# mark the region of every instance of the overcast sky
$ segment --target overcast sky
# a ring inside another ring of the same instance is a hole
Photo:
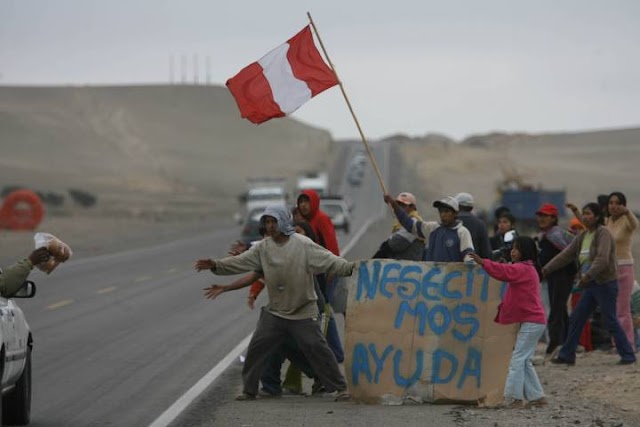
[[[223,85],[228,78],[285,41],[308,23],[306,12],[310,11],[368,138],[378,138],[401,132],[415,137],[436,131],[459,139],[470,134],[497,130],[538,132],[640,126],[640,2],[608,0],[466,1],[397,0],[388,2],[317,0],[268,1],[192,0],[0,0],[0,84],[41,85],[91,85],[170,82],[170,57],[174,57],[174,80],[181,80],[181,57],[187,57],[187,80],[193,83],[197,56],[199,82],[206,81],[206,63],[209,56],[211,83]],[[331,131],[336,139],[359,136],[338,87],[317,96],[294,114],[296,118]]]

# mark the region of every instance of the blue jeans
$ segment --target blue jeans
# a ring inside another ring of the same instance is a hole
[[[532,401],[544,397],[544,392],[532,362],[532,358],[539,340],[546,328],[545,324],[530,323],[526,322],[521,324],[517,337],[515,347],[513,351],[506,382],[504,395],[507,400],[512,399]]]
[[[329,321],[326,339],[330,348],[334,354],[338,363],[343,363],[345,357],[344,352],[340,338],[336,323],[332,315]]]
[[[598,284],[594,282],[589,283],[587,287],[583,288],[582,295],[575,309],[570,316],[568,336],[561,349],[558,357],[563,360],[571,362],[575,361],[575,353],[581,333],[586,322],[597,306],[600,306],[603,323],[614,339],[617,350],[623,361],[635,361],[636,359],[634,352],[617,318],[616,311],[618,288],[617,280],[613,280],[602,284]]]

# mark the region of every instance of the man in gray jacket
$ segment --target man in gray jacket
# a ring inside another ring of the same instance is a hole
[[[295,233],[288,210],[281,206],[268,206],[261,219],[268,236],[240,255],[213,260],[209,259],[198,260],[195,265],[196,271],[209,270],[218,275],[231,275],[251,271],[262,271],[270,302],[262,312],[256,329],[249,345],[242,373],[244,386],[243,391],[237,400],[254,400],[258,392],[260,379],[267,359],[280,348],[287,337],[293,337],[327,391],[337,392],[336,400],[344,400],[349,398],[345,379],[340,370],[336,359],[321,331],[318,319],[317,296],[314,289],[314,274],[325,273],[337,276],[350,276],[356,264],[335,255],[306,237]]]
[[[27,257],[5,270],[0,270],[0,297],[5,298],[9,298],[15,294],[20,288],[28,277],[34,266],[40,263],[45,262],[49,259],[51,255],[46,248],[42,247],[35,250]]]

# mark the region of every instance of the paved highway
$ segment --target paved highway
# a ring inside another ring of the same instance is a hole
[[[203,234],[199,237],[170,242],[163,245],[98,257],[74,260],[50,276],[38,278],[42,282],[35,299],[18,301],[26,314],[34,335],[32,426],[141,426],[149,424],[204,375],[254,329],[258,311],[250,312],[245,305],[246,292],[229,293],[214,302],[203,299],[201,289],[213,282],[228,283],[229,278],[217,279],[209,273],[196,273],[192,267],[194,259],[225,255],[229,245],[240,233],[239,226]],[[336,181],[354,200],[352,235],[370,218],[385,211],[373,169],[369,166],[362,187],[349,187],[340,178]],[[343,144],[339,149],[345,153],[339,159],[347,159],[359,146],[354,144]],[[340,242],[343,248],[352,236],[339,234]],[[375,149],[384,168],[382,149]],[[345,165],[335,164],[341,170],[332,174],[343,173]]]

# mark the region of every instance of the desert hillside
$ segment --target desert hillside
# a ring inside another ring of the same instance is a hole
[[[56,218],[69,222],[62,234],[78,233],[78,240],[91,229],[128,230],[122,222],[133,218],[139,228],[143,222],[188,223],[193,220],[229,219],[239,206],[235,197],[245,189],[245,178],[251,176],[286,176],[292,184],[294,176],[302,170],[325,168],[331,161],[331,134],[291,119],[274,120],[258,126],[240,118],[236,105],[226,88],[213,86],[125,86],[119,87],[0,87],[0,190],[17,185],[67,196],[62,207],[50,208],[42,226],[52,232],[57,226],[50,222]],[[592,200],[599,194],[618,190],[626,193],[631,210],[640,211],[640,187],[637,183],[637,165],[640,160],[640,128],[562,134],[493,134],[472,136],[463,141],[454,141],[446,136],[431,134],[416,138],[396,134],[381,141],[400,148],[400,160],[391,166],[391,173],[409,172],[419,178],[394,191],[411,191],[418,195],[421,212],[428,218],[434,218],[431,202],[442,195],[466,191],[474,194],[479,209],[490,209],[496,201],[498,183],[508,175],[516,176],[531,186],[566,190],[569,200],[579,205]],[[86,211],[70,201],[68,191],[71,187],[96,195],[98,204]]]
[[[598,194],[620,191],[626,194],[631,210],[640,211],[640,187],[638,183],[638,164],[640,160],[640,129],[624,129],[565,134],[494,134],[473,136],[459,143],[438,135],[428,135],[423,138],[409,138],[398,136],[389,139],[389,143],[401,144],[404,161],[421,175],[421,182],[416,183],[415,191],[421,194],[425,203],[441,195],[465,191],[473,194],[480,208],[489,209],[496,200],[498,183],[510,175],[518,177],[528,185],[550,189],[566,189],[568,200],[580,206],[586,202],[595,201]]]
[[[136,213],[152,207],[156,210],[168,209],[167,204],[182,205],[189,209],[201,206],[209,211],[228,212],[236,208],[236,195],[244,190],[245,177],[278,174],[292,179],[298,171],[323,167],[331,141],[329,133],[290,119],[275,120],[258,126],[240,118],[236,105],[226,88],[213,86],[138,86],[134,87],[0,87],[0,189],[14,185],[26,186],[41,191],[64,193],[71,187],[96,194],[100,203],[96,213],[119,214]]]

